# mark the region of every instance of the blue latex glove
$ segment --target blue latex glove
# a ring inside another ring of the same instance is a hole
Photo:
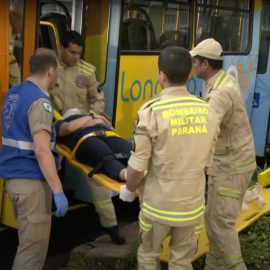
[[[57,209],[55,215],[57,217],[63,217],[66,213],[68,209],[68,201],[63,191],[58,193],[54,193],[53,195],[55,204]]]

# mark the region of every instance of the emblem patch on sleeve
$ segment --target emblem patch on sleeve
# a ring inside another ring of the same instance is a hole
[[[75,83],[77,87],[86,87],[88,82],[86,77],[82,75],[80,75],[75,79]]]
[[[47,103],[43,103],[43,110],[48,112],[52,113],[52,108],[51,104]]]

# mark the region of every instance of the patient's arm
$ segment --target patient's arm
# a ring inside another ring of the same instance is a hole
[[[83,128],[92,127],[99,124],[103,125],[110,129],[112,129],[110,124],[109,126],[106,121],[105,122],[103,118],[93,118],[90,116],[85,116],[77,119],[73,120],[72,120],[69,122],[65,122],[61,123],[58,131],[58,135],[61,137],[63,137],[71,134],[77,130]]]
[[[85,127],[86,123],[88,123],[92,120],[93,120],[91,116],[85,116],[71,121],[69,122],[64,122],[60,125],[58,134],[61,138],[62,137],[69,135],[74,132],[78,129]]]

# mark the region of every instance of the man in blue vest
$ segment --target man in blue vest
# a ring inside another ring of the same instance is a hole
[[[40,47],[33,55],[30,60],[30,77],[24,82],[10,89],[5,97],[3,106],[2,117],[2,142],[3,146],[0,152],[0,176],[6,180],[6,189],[10,197],[19,227],[18,233],[19,237],[19,244],[13,266],[12,270],[28,270],[33,269],[37,270],[42,269],[47,253],[51,223],[51,211],[52,191],[56,208],[56,216],[61,217],[66,214],[68,207],[68,202],[63,192],[63,189],[57,173],[58,157],[55,148],[55,128],[53,124],[53,112],[51,104],[48,97],[48,92],[55,85],[57,74],[57,60],[54,52]]]

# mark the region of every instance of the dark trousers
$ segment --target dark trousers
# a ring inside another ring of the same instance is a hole
[[[115,137],[104,137],[100,136],[98,137],[90,137],[83,141],[79,147],[76,153],[76,158],[79,162],[95,167],[103,161],[105,157],[114,153],[121,153],[125,154],[128,158],[122,159],[113,159],[106,161],[102,167],[101,166],[100,172],[114,179],[119,179],[118,177],[121,170],[127,166],[127,162],[131,152],[131,144],[123,138]]]

